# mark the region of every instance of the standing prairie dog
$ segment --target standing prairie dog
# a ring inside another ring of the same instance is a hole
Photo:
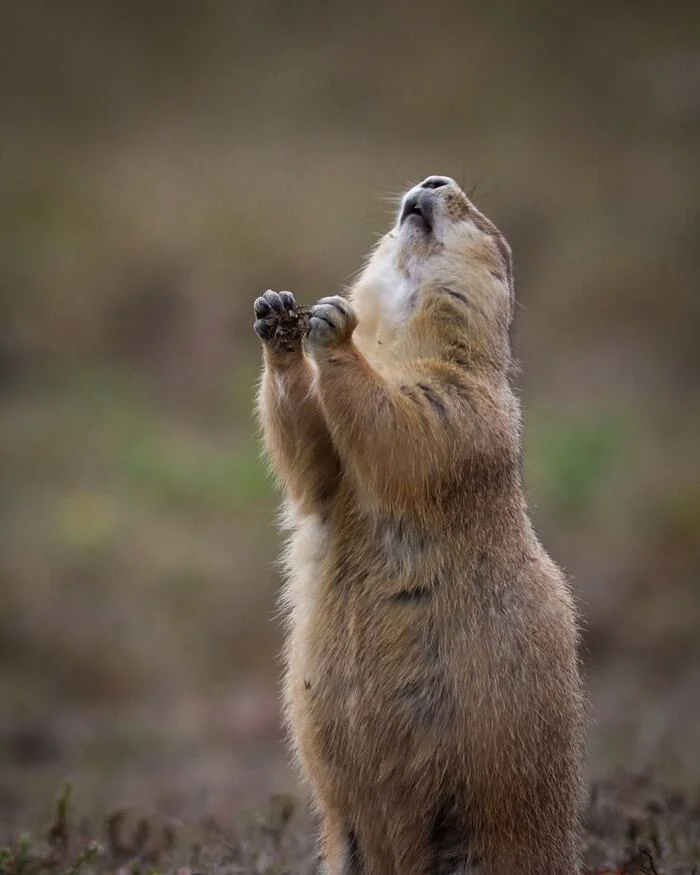
[[[348,299],[328,296],[315,305],[305,322],[291,293],[270,291],[255,301],[255,330],[264,343],[264,367],[258,405],[268,455],[285,493],[286,523],[290,530],[284,599],[289,625],[286,652],[285,707],[294,751],[322,820],[322,849],[327,875],[569,875],[578,871],[584,702],[577,660],[577,625],[569,587],[538,541],[528,517],[520,474],[520,409],[509,382],[514,294],[510,248],[500,233],[449,177],[431,176],[405,194],[395,226],[379,242]]]

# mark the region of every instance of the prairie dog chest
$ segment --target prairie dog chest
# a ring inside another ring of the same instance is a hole
[[[369,266],[360,284],[353,291],[353,302],[360,316],[360,325],[357,334],[361,338],[363,334],[363,326],[366,325],[369,331],[371,348],[378,330],[383,334],[392,332],[407,320],[415,303],[417,293],[419,286],[415,278],[399,272],[391,259],[380,259]]]

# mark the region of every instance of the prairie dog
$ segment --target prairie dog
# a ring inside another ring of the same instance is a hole
[[[510,385],[511,357],[509,334],[515,304],[511,252],[502,235],[449,177],[431,176],[405,194],[394,226],[378,243],[348,298],[333,296],[318,301],[305,324],[292,294],[269,291],[254,303],[255,329],[263,342],[264,364],[258,410],[267,452],[285,494],[285,521],[290,531],[283,598],[288,620],[284,701],[295,756],[322,819],[321,849],[328,875],[444,875],[454,872],[488,875],[570,875],[578,870],[584,706],[577,656],[577,622],[569,586],[538,540],[529,521],[521,480],[520,407]]]

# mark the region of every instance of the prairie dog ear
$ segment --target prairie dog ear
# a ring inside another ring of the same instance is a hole
[[[500,268],[495,270],[496,276],[501,272],[508,289],[510,298],[514,298],[513,260],[511,247],[506,239],[493,222],[489,219],[469,201],[468,215],[470,220],[483,235],[495,256],[495,262]]]

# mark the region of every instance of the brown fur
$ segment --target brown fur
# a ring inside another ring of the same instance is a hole
[[[286,556],[288,575],[284,598],[289,618],[285,689],[286,714],[295,751],[323,821],[322,850],[329,875],[447,875],[453,871],[503,875],[568,875],[578,870],[583,707],[576,652],[577,630],[569,587],[536,538],[527,515],[520,474],[520,411],[509,383],[513,289],[510,250],[497,229],[475,209],[453,180],[434,188],[426,182],[433,227],[410,215],[379,243],[348,299],[324,299],[312,311],[305,345],[279,341],[278,325],[298,312],[288,292],[283,316],[275,292],[256,302],[256,328],[265,341],[265,364],[258,404],[267,451],[286,494],[286,521],[292,533]]]

